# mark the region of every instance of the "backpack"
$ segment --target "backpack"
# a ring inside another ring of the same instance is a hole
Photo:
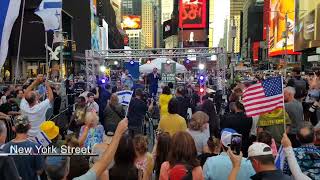
[[[186,164],[180,164],[182,163],[178,164],[177,164],[172,167],[169,172],[169,180],[191,180],[193,179],[192,174],[192,168],[191,166]]]

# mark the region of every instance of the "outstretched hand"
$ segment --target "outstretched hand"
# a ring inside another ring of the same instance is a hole
[[[235,155],[230,148],[229,146],[227,153],[229,157],[232,162],[233,166],[233,168],[240,168],[243,155],[241,151],[240,154],[241,155]]]
[[[129,119],[125,118],[119,122],[116,130],[116,134],[117,132],[121,135],[124,134],[128,128],[128,120]]]
[[[291,147],[292,147],[292,146],[291,142],[286,133],[285,134],[284,132],[283,137],[281,141],[281,145],[282,144],[284,148]]]

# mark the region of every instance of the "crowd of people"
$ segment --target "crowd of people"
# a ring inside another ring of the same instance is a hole
[[[320,80],[316,74],[301,78],[300,72],[295,70],[293,76],[286,79],[284,91],[284,99],[285,107],[259,116],[247,117],[242,100],[243,91],[260,77],[255,77],[252,82],[238,82],[229,87],[226,107],[224,107],[220,89],[214,94],[199,95],[194,85],[179,86],[175,88],[170,84],[160,86],[162,91],[158,92],[158,85],[161,79],[156,69],[147,76],[150,86],[147,92],[131,83],[130,75],[125,71],[121,79],[122,89],[134,89],[134,94],[128,107],[120,104],[117,94],[118,86],[101,83],[89,92],[80,94],[72,81],[68,81],[66,88],[68,99],[67,123],[60,125],[53,116],[60,112],[59,88],[50,84],[41,74],[30,84],[23,86],[10,86],[2,91],[0,105],[0,153],[10,153],[10,156],[0,156],[0,179],[49,179],[54,180],[71,179],[82,180],[99,179],[122,180],[141,180],[158,179],[162,180],[203,179],[210,180],[285,179],[320,179],[320,104]],[[64,146],[89,149],[93,154],[66,156],[59,154]],[[147,116],[157,120],[154,139],[146,131]],[[37,153],[38,147],[44,148],[49,146],[57,147],[58,154]],[[18,155],[14,148],[32,149],[28,155]],[[233,137],[242,137],[237,149],[233,143]]]

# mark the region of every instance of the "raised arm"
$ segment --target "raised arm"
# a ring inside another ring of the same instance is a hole
[[[46,80],[45,84],[47,91],[49,101],[52,102],[54,101],[54,97],[53,92],[48,82]]]
[[[107,150],[103,153],[102,157],[99,161],[95,163],[91,169],[92,170],[96,173],[96,177],[99,177],[106,169],[109,166],[113,159],[115,154],[121,138],[125,131],[127,130],[128,126],[128,122],[127,118],[126,118],[119,122],[119,123],[114,136],[113,135],[112,141],[110,145]]]
[[[26,97],[27,94],[31,91],[37,86],[41,83],[42,83],[44,79],[43,80],[43,75],[41,74],[39,74],[36,79],[37,80],[35,80],[31,83],[32,84],[28,86],[24,93],[24,97]]]

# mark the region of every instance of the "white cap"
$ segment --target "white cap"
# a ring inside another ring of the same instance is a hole
[[[222,130],[221,135],[221,140],[222,144],[226,147],[230,146],[231,142],[232,135],[239,135],[234,129],[228,128],[226,128]]]
[[[272,151],[271,147],[264,143],[257,142],[255,143],[254,143],[249,147],[248,152],[248,157],[262,156],[265,155],[272,155]]]

